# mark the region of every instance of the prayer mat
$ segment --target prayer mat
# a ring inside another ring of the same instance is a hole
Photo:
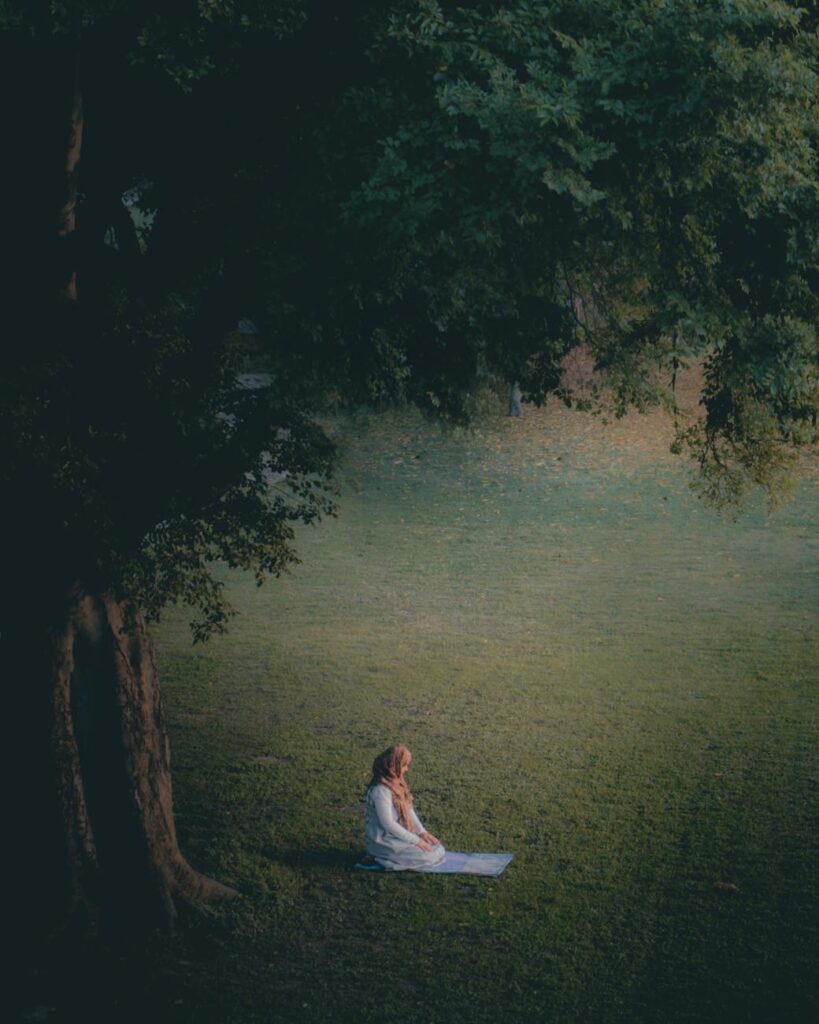
[[[477,875],[495,877],[502,873],[513,858],[513,854],[497,853],[467,853],[447,851],[442,861],[437,864],[422,868],[417,870],[423,873],[444,873]],[[375,863],[369,864],[359,862],[355,864],[355,869],[382,872],[388,873],[381,865]]]

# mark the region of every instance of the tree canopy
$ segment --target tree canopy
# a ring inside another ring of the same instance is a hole
[[[209,565],[218,559],[265,574],[281,572],[292,558],[293,524],[332,512],[331,450],[315,414],[348,402],[411,401],[447,421],[466,422],[476,390],[494,382],[519,383],[527,400],[541,403],[550,392],[575,402],[560,373],[566,353],[585,344],[617,410],[672,399],[676,369],[700,360],[704,364],[703,418],[680,422],[679,445],[694,454],[705,495],[725,504],[758,484],[775,496],[796,451],[816,442],[819,201],[817,178],[817,40],[815,12],[776,0],[668,0],[477,3],[320,3],[204,0],[168,5],[98,2],[0,6],[13,87],[14,201],[9,217],[13,260],[8,271],[0,460],[15,541],[11,569],[16,579],[84,580],[131,595],[154,617],[167,601],[183,599],[200,608],[196,636],[221,626],[227,611]],[[78,89],[84,106],[75,231],[59,235],[68,111]],[[242,316],[254,321],[268,378],[265,388],[244,388],[238,378],[246,348],[235,330]],[[63,285],[77,274],[77,302],[67,301]]]
[[[387,267],[397,300],[427,314],[401,317],[423,353],[416,361],[431,368],[451,344],[459,371],[475,378],[488,367],[522,382],[530,400],[560,388],[559,363],[567,349],[582,339],[607,377],[617,408],[659,400],[679,365],[705,360],[704,420],[680,432],[700,464],[704,492],[717,501],[732,500],[754,484],[776,492],[793,448],[816,439],[817,280],[816,35],[808,13],[786,3],[645,2],[626,5],[591,0],[586,3],[526,3],[461,7],[428,3],[391,17],[379,49],[386,66],[401,68],[396,52],[403,53],[407,73],[384,79],[380,106],[392,114],[387,136],[381,124],[370,171],[344,206],[348,219],[377,229],[379,266]],[[359,96],[359,110],[376,107],[377,99]],[[452,380],[444,358],[438,376]]]

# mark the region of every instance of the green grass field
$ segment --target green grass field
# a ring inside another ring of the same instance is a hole
[[[300,564],[289,577],[258,589],[242,574],[224,574],[239,613],[228,635],[192,649],[184,610],[169,614],[155,633],[173,748],[178,825],[183,848],[198,867],[238,887],[244,895],[204,923],[188,922],[161,967],[174,981],[173,1019],[224,1024],[399,1021],[433,1024],[497,1022],[808,1022],[816,1017],[816,822],[817,511],[815,475],[801,484],[794,501],[771,515],[754,507],[737,524],[700,505],[687,486],[687,466],[667,453],[668,429],[659,414],[610,425],[552,406],[517,421],[499,418],[472,434],[443,435],[408,413],[344,421],[335,427],[342,453],[340,517],[299,533]],[[405,742],[415,754],[410,779],[420,816],[451,850],[511,851],[516,857],[501,879],[413,875],[377,876],[351,870],[364,838],[360,800],[375,754],[392,742]]]

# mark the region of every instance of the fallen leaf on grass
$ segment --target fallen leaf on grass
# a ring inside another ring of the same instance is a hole
[[[719,891],[740,892],[740,888],[735,884],[723,881],[715,881],[713,885],[714,889]]]

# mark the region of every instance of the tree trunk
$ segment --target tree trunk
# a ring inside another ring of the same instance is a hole
[[[15,685],[33,688],[24,704],[29,716],[17,725],[24,736],[22,763],[34,785],[28,796],[28,826],[18,838],[25,876],[33,871],[41,906],[36,917],[61,926],[70,923],[111,934],[172,925],[181,904],[195,904],[208,898],[235,895],[235,891],[196,872],[178,849],[173,813],[169,748],[152,645],[140,613],[127,601],[75,587],[41,651],[38,678],[17,678]],[[4,629],[2,644],[6,670],[10,653],[23,672],[31,668],[30,644],[19,645]]]
[[[84,121],[82,97],[79,74],[79,43],[77,43],[73,58],[73,79],[68,119],[64,169],[65,177],[65,194],[58,227],[58,237],[65,242],[72,242],[76,233],[76,213]],[[64,295],[69,301],[77,302],[77,270],[75,265],[70,269],[68,278],[64,285]]]
[[[508,416],[513,417],[519,417],[523,415],[522,394],[520,387],[516,383],[511,385],[510,390],[510,394],[508,410]]]
[[[0,664],[15,731],[9,743],[20,782],[13,796],[21,799],[13,850],[19,857],[17,872],[25,930],[71,922],[110,934],[172,924],[180,904],[235,894],[232,890],[195,872],[178,849],[173,815],[169,749],[152,646],[140,613],[127,601],[76,585],[61,594],[46,587],[38,594],[36,581],[50,576],[48,566],[20,584],[29,591],[4,595],[0,640]],[[62,158],[63,188],[57,235],[63,249],[60,288],[71,309],[78,308],[76,234],[83,119],[79,37],[70,44],[66,133]]]

